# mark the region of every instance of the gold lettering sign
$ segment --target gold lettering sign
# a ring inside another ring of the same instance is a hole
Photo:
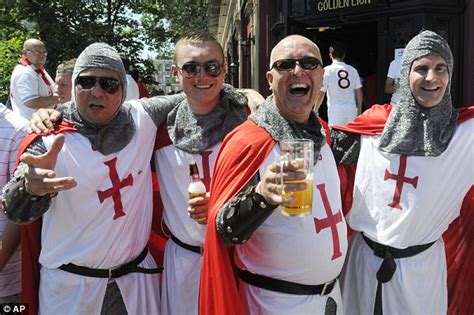
[[[317,5],[317,9],[319,12],[335,10],[353,7],[361,6],[366,5],[370,5],[372,1],[373,0],[320,0]]]

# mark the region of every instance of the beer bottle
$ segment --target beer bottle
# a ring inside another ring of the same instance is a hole
[[[190,160],[189,165],[189,169],[191,180],[191,181],[188,187],[188,191],[189,199],[195,198],[198,197],[205,197],[206,195],[206,188],[203,182],[201,181],[198,168],[196,163],[194,160]]]

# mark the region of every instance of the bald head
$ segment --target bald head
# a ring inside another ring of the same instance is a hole
[[[32,38],[25,41],[23,47],[22,53],[27,59],[33,65],[38,68],[43,67],[46,61],[47,55],[47,51],[45,46],[43,42],[34,38]]]
[[[26,50],[35,49],[39,46],[44,48],[45,46],[43,42],[37,39],[33,38],[29,39],[24,42],[23,49]]]
[[[270,58],[270,68],[266,75],[269,86],[273,94],[273,102],[282,116],[300,123],[307,123],[317,96],[321,88],[324,72],[322,67],[320,51],[316,44],[304,36],[296,35],[291,35],[281,40],[273,49]],[[280,65],[272,69],[272,65],[276,62]]]
[[[270,57],[270,69],[274,62],[281,59],[290,58],[296,58],[302,56],[288,56],[288,54],[291,50],[292,53],[300,51],[310,52],[322,63],[320,51],[318,47],[314,42],[307,38],[303,36],[299,35],[289,35],[276,44],[276,46],[272,49]]]

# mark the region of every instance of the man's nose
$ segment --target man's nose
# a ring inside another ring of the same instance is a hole
[[[94,96],[101,95],[105,94],[105,92],[100,85],[99,82],[96,81],[91,91]]]
[[[434,69],[429,69],[427,72],[425,79],[429,81],[430,81],[436,78],[436,73]]]
[[[295,68],[294,66],[293,72],[295,75],[299,75],[303,73],[304,73],[304,69],[301,66],[299,62],[300,61],[296,61]]]

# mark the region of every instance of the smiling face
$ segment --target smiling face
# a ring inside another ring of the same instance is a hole
[[[222,90],[226,71],[224,60],[221,49],[216,42],[206,42],[199,43],[185,43],[177,46],[175,56],[176,64],[172,66],[172,72],[179,82],[187,98],[191,111],[196,113],[203,114],[210,112],[218,103],[220,98],[220,91]],[[181,67],[185,64],[190,63],[197,63],[202,65],[210,62],[215,62],[223,66],[221,73],[215,77],[207,74],[203,67],[194,77],[188,78],[183,75]]]
[[[434,107],[440,103],[446,91],[449,81],[449,70],[445,59],[437,55],[428,55],[414,60],[412,64],[409,77],[410,81],[410,89],[417,102],[422,106],[427,108]]]
[[[89,122],[95,125],[103,125],[111,121],[117,113],[122,103],[122,96],[123,86],[121,85],[115,92],[110,94],[103,90],[103,89],[97,81],[91,89],[83,89],[80,85],[76,84],[74,88],[77,108],[82,117]],[[78,77],[85,76],[98,77],[113,78],[120,81],[120,77],[117,72],[109,69],[94,68],[90,68],[81,72]]]
[[[273,100],[281,115],[285,117],[301,123],[306,123],[315,103],[316,97],[322,85],[323,75],[324,69],[319,65],[315,70],[304,70],[298,62],[294,69],[287,71],[280,71],[274,68],[268,71],[266,77],[274,96]],[[317,58],[321,63],[321,56],[318,47],[310,40],[302,36],[297,35],[293,35],[285,38],[276,45],[271,54],[271,64],[273,65],[275,61],[286,59],[298,59],[306,57],[312,57]]]

